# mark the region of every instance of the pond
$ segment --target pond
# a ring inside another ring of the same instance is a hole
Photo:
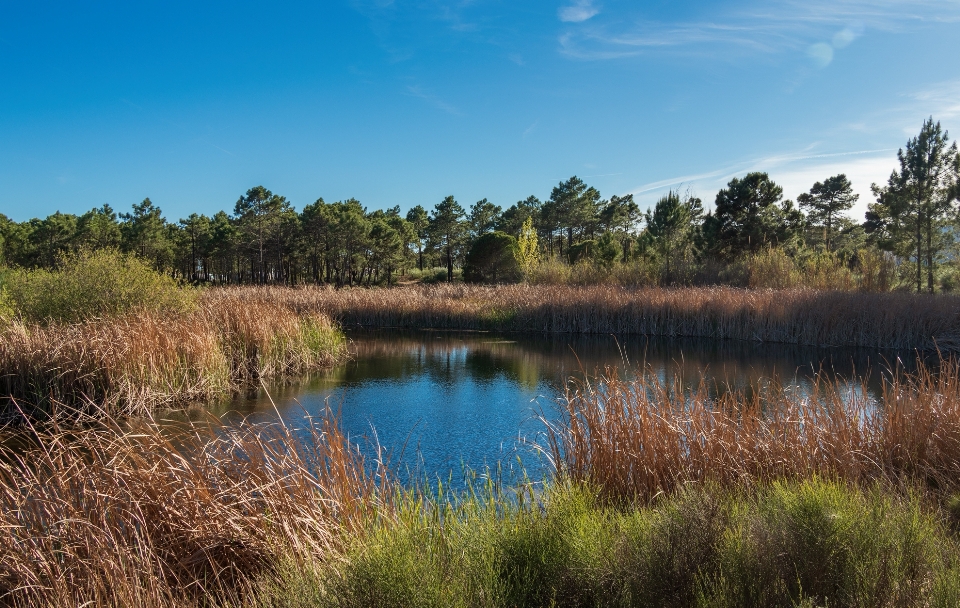
[[[912,369],[916,355],[886,351],[823,349],[733,341],[676,340],[605,336],[540,336],[471,332],[349,331],[351,360],[301,383],[269,386],[269,395],[262,390],[217,405],[213,410],[231,425],[244,419],[269,420],[279,415],[292,427],[303,427],[306,416],[320,416],[327,403],[340,412],[342,426],[353,440],[370,451],[376,442],[391,454],[390,463],[404,481],[412,478],[449,481],[461,487],[465,471],[482,472],[501,463],[505,479],[525,473],[535,480],[541,476],[544,462],[533,447],[544,427],[541,418],[557,418],[556,404],[571,376],[580,377],[612,365],[628,376],[641,366],[669,382],[678,375],[687,386],[699,383],[702,373],[713,390],[750,389],[773,379],[804,392],[811,386],[811,377],[818,371],[859,390],[861,377],[869,370],[866,391],[877,397],[884,371],[896,366]]]

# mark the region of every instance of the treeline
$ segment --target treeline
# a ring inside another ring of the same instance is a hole
[[[544,201],[533,195],[505,209],[483,198],[466,209],[450,195],[428,210],[419,205],[402,214],[399,208],[369,211],[356,199],[327,203],[321,197],[298,212],[286,198],[258,185],[239,197],[232,210],[169,221],[148,198],[119,215],[108,204],[78,215],[57,213],[17,224],[0,214],[0,264],[24,267],[55,267],[65,254],[79,250],[113,248],[136,253],[164,272],[192,282],[223,284],[280,284],[323,283],[337,285],[391,284],[400,275],[414,274],[416,278],[453,280],[459,271],[466,280],[501,282],[544,275],[543,267],[583,267],[599,270],[630,267],[639,282],[682,284],[716,282],[743,283],[744,260],[761,259],[780,274],[822,271],[870,274],[874,289],[906,284],[919,290],[951,289],[956,283],[948,263],[956,260],[960,158],[956,147],[932,117],[898,154],[900,166],[883,186],[873,185],[876,202],[870,204],[863,223],[846,216],[858,198],[845,174],[835,175],[815,184],[795,201],[784,200],[782,189],[765,173],[754,172],[732,180],[717,193],[710,211],[691,193],[670,192],[643,213],[631,195],[603,198],[598,190],[575,176],[555,186]]]

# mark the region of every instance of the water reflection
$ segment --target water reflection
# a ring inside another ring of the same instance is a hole
[[[866,390],[874,396],[880,393],[882,373],[892,365],[911,370],[916,360],[910,354],[859,350],[822,349],[729,341],[671,340],[638,337],[588,336],[541,337],[453,332],[351,331],[353,360],[303,382],[269,388],[276,410],[263,390],[219,405],[215,412],[231,422],[247,417],[270,420],[278,415],[295,426],[303,424],[304,417],[321,414],[327,400],[341,411],[343,428],[358,442],[377,441],[393,453],[392,461],[403,477],[410,475],[447,478],[451,473],[456,486],[464,466],[476,470],[501,462],[508,466],[520,464],[533,476],[538,475],[542,464],[528,446],[543,427],[535,415],[555,416],[553,405],[571,375],[581,376],[612,365],[628,376],[641,367],[670,383],[677,381],[690,388],[706,376],[710,390],[716,394],[733,389],[749,391],[775,380],[802,392],[809,390],[812,375],[821,372],[850,390],[859,389],[861,376],[870,369]]]

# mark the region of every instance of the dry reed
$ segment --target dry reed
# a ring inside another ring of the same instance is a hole
[[[176,315],[142,312],[75,323],[27,324],[17,320],[0,327],[0,392],[8,400],[7,415],[101,415],[141,414],[156,408],[174,407],[215,397],[261,378],[300,374],[331,365],[345,354],[344,339],[329,318],[319,313],[299,314],[283,303],[245,299],[239,294],[202,298],[196,310]]]
[[[150,606],[189,605],[218,598],[236,602],[279,567],[312,568],[329,557],[343,530],[357,530],[375,508],[380,517],[389,513],[390,487],[383,464],[368,467],[356,446],[349,443],[329,412],[301,436],[282,426],[239,427],[196,426],[184,435],[172,436],[149,420],[127,429],[110,420],[102,430],[32,433],[27,439],[31,449],[4,450],[0,459],[0,604],[24,606]]]
[[[355,289],[252,287],[218,290],[211,298],[231,298],[284,303],[299,311],[324,313],[345,324],[375,327],[430,328],[565,333],[623,334],[741,340],[821,346],[840,346],[903,349],[960,350],[960,297],[891,293],[828,292],[804,289],[750,290],[723,287],[657,288],[629,288],[609,285],[584,287],[515,285],[491,287],[460,285],[440,285],[397,288]]]
[[[649,499],[662,492],[671,493],[690,482],[715,484],[720,487],[747,488],[775,480],[818,477],[856,483],[887,481],[926,484],[936,491],[948,493],[960,489],[960,363],[947,360],[936,374],[922,365],[917,373],[886,381],[879,402],[872,401],[865,390],[850,390],[820,379],[806,397],[775,386],[748,394],[735,390],[712,396],[704,380],[694,389],[685,391],[680,379],[666,384],[651,373],[627,382],[612,369],[595,382],[581,381],[568,387],[560,423],[548,423],[547,451],[563,476],[590,483],[611,499]]]
[[[282,579],[292,572],[309,580],[337,582],[360,552],[376,556],[383,540],[405,516],[448,524],[451,539],[480,525],[508,527],[494,532],[492,538],[515,533],[510,520],[497,518],[514,507],[494,500],[459,527],[443,508],[435,512],[422,493],[401,490],[380,459],[372,464],[345,438],[330,411],[303,433],[281,426],[190,426],[174,436],[147,419],[127,426],[108,420],[96,429],[44,432],[24,429],[26,447],[0,450],[0,602],[12,605],[255,605],[260,592],[296,594]],[[774,388],[749,396],[731,391],[713,397],[703,382],[691,392],[648,376],[627,382],[610,373],[598,382],[572,385],[564,401],[566,417],[548,427],[549,454],[558,466],[555,487],[589,487],[609,501],[644,501],[695,482],[705,489],[762,491],[767,482],[785,479],[827,478],[874,487],[874,480],[928,484],[945,493],[957,491],[960,478],[960,362],[943,362],[937,373],[922,367],[916,375],[890,381],[876,403],[823,382],[805,397]],[[356,584],[396,582],[390,563]],[[542,559],[565,559],[560,552]]]

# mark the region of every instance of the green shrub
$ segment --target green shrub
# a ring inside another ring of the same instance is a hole
[[[542,494],[519,500],[476,496],[450,507],[417,503],[395,521],[377,520],[368,536],[357,538],[339,566],[332,562],[320,606],[392,605],[513,607],[618,606],[661,607],[713,606],[748,607],[953,605],[959,594],[957,544],[916,499],[881,486],[864,490],[842,484],[814,479],[800,482],[785,482],[731,492],[696,485],[650,504],[602,505],[587,487],[566,485],[547,487]]]
[[[345,608],[376,606],[386,608],[416,606],[428,607],[450,605],[449,582],[444,580],[443,555],[442,548],[433,546],[437,541],[443,539],[420,526],[414,525],[410,527],[400,526],[378,530],[357,553],[352,556],[342,575],[334,578],[330,583],[331,604]]]
[[[16,316],[14,305],[6,290],[3,280],[0,277],[0,327]]]
[[[176,280],[156,272],[136,256],[111,250],[83,251],[63,258],[57,270],[36,269],[32,270],[16,269],[8,272],[4,278],[8,306],[27,321],[36,322],[60,321],[69,322],[113,316],[136,310],[146,310],[176,313],[191,309],[195,304],[197,292],[180,286]]]
[[[476,240],[466,256],[463,271],[464,280],[470,282],[486,282],[493,283],[518,281],[521,277],[520,268],[517,259],[518,244],[515,238],[505,233],[498,231],[481,235]]]
[[[582,241],[570,246],[567,251],[567,256],[570,264],[575,264],[578,262],[584,262],[593,260],[597,244],[595,240],[591,239]]]
[[[619,241],[610,233],[605,233],[598,239],[585,240],[568,247],[568,258],[571,264],[576,264],[580,262],[590,262],[605,268],[609,268],[615,263],[623,258],[623,248]]]
[[[447,269],[437,267],[432,269],[428,268],[423,271],[420,276],[421,283],[428,284],[444,283],[448,281]],[[456,281],[461,271],[459,268],[454,268],[454,281]]]
[[[814,479],[795,484],[777,483],[740,504],[739,514],[725,537],[719,574],[713,586],[714,604],[733,606],[791,606],[795,605],[862,606],[892,606],[911,605],[927,591],[936,571],[945,565],[938,561],[936,548],[944,533],[930,517],[924,515],[919,502],[896,496],[879,488],[864,492],[843,485]]]

